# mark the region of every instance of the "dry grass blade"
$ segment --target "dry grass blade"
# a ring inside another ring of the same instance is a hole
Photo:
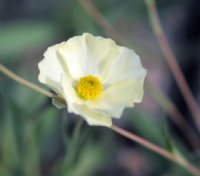
[[[200,170],[184,159],[176,156],[162,148],[140,137],[134,134],[124,130],[117,126],[113,125],[112,126],[111,128],[116,132],[125,137],[142,145],[149,149],[174,162],[178,164],[183,167],[194,175],[197,176],[199,176],[200,174]]]
[[[195,148],[199,148],[200,144],[200,140],[196,133],[193,130],[188,124],[183,116],[173,103],[157,86],[152,84],[149,79],[148,81],[147,79],[147,85],[148,89],[147,90],[150,95],[151,93],[152,98],[168,113],[170,118],[174,122],[187,138],[193,146]],[[93,19],[105,32],[108,35],[120,43],[125,43],[121,36],[108,22],[103,16],[93,3],[89,0],[79,0],[80,3],[85,10]],[[158,98],[158,91],[160,96]]]
[[[157,9],[153,0],[145,0],[148,9],[152,27],[159,43],[164,54],[167,62],[174,76],[177,83],[184,98],[187,105],[190,110],[198,128],[200,131],[200,109],[188,85],[180,68],[176,60],[176,58],[169,44],[161,26],[158,14]]]

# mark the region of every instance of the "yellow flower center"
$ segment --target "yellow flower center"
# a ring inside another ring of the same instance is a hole
[[[80,79],[78,83],[77,88],[78,95],[82,98],[86,100],[91,99],[93,100],[94,99],[99,96],[102,91],[102,89],[103,89],[101,84],[98,78],[94,76],[90,75],[89,75],[87,76],[86,76]]]

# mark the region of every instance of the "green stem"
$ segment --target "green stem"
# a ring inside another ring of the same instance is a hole
[[[0,72],[1,72],[8,77],[17,82],[40,93],[46,96],[57,100],[65,104],[66,104],[66,103],[63,98],[60,97],[36,85],[20,77],[13,72],[8,69],[3,65],[0,62]]]

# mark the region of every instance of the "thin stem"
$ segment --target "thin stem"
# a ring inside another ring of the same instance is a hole
[[[55,94],[48,91],[28,81],[20,77],[0,63],[0,72],[7,76],[13,80],[23,85],[36,91],[37,92],[38,92],[44,95],[57,100],[63,103],[67,103],[62,98],[56,95]]]
[[[125,137],[140,144],[147,148],[164,157],[167,159],[172,161],[178,164],[183,167],[194,175],[196,176],[200,176],[200,170],[184,159],[176,156],[164,149],[142,138],[121,128],[117,126],[113,125],[112,125],[111,129],[118,133],[124,137]]]
[[[157,87],[148,79],[148,84],[146,85],[150,95],[151,95],[158,104],[162,106],[165,111],[169,114],[172,120],[182,132],[190,143],[195,149],[199,149],[200,148],[199,137],[194,131],[192,128],[185,119],[181,113],[170,100],[166,95],[162,93],[160,89]]]
[[[155,5],[154,0],[145,0],[149,13],[151,24],[154,32],[160,45],[163,52],[165,56],[167,62],[172,72],[179,87],[186,102],[188,107],[190,110],[199,129],[200,131],[200,112],[199,107],[188,85],[180,68],[176,60],[176,58],[168,42],[164,32],[163,31],[159,18],[156,6]]]
[[[148,78],[147,80],[147,86],[150,88],[146,90],[148,91],[148,92],[152,97],[169,115],[171,119],[185,135],[187,137],[188,141],[190,141],[194,148],[199,148],[200,144],[199,142],[199,138],[190,126],[189,126],[184,117],[175,105],[170,99],[170,98],[165,95],[156,85],[152,84],[150,80]],[[106,19],[96,7],[90,0],[79,0],[80,3],[85,10],[98,25],[103,29],[106,34],[111,36],[112,38],[121,43],[125,44],[124,40],[122,39],[123,37],[117,32],[113,26],[109,24],[109,23]]]
[[[125,43],[124,39],[119,34],[116,30],[113,29],[112,25],[110,25],[110,24],[101,14],[101,13],[90,0],[79,0],[80,3],[85,9],[94,20],[95,21],[99,24],[107,35],[112,37],[113,38],[117,41],[117,42],[122,43],[120,42]]]
[[[200,171],[195,167],[186,161],[181,158],[178,158],[173,155],[172,154],[150,142],[149,142],[138,136],[122,129],[114,125],[112,125],[112,129],[123,136],[133,141],[137,142],[142,145],[159,154],[166,158],[179,164],[184,167],[189,171],[195,175],[195,176],[199,176],[200,175]],[[36,91],[51,98],[58,98],[54,94],[43,89],[24,79],[23,79],[15,74],[9,70],[4,66],[1,63],[0,66],[0,70],[1,72],[15,81]],[[58,101],[64,101],[63,99],[59,97]]]

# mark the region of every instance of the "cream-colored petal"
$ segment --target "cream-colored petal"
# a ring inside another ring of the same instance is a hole
[[[45,52],[43,60],[39,64],[39,68],[40,72],[39,77],[39,81],[49,86],[59,94],[64,97],[67,103],[68,111],[83,116],[86,121],[91,125],[112,126],[111,116],[118,118],[120,117],[125,107],[133,107],[135,102],[141,102],[143,95],[143,85],[146,74],[146,70],[142,66],[139,57],[132,50],[122,47],[117,46],[114,41],[100,37],[96,37],[86,33],[81,36],[74,37],[65,42],[51,47]],[[103,91],[99,97],[95,100],[84,100],[79,97],[76,90],[76,86],[79,80],[86,75],[90,75],[97,76],[103,85]],[[64,107],[56,102],[55,102],[58,107]]]
[[[77,37],[70,38],[68,41],[63,43],[59,48],[58,53],[63,59],[63,63],[66,63],[67,66],[70,74],[73,79],[78,80],[82,77],[86,75],[88,71],[87,62],[87,58],[86,53],[87,55],[87,51],[84,47],[84,42],[80,36],[75,36]]]
[[[108,68],[111,64],[113,59],[117,56],[119,52],[119,48],[115,43],[114,41],[110,39],[106,39],[101,37],[97,37],[87,33],[85,33],[81,36],[77,36],[70,39],[66,42],[64,42],[62,46],[59,49],[59,53],[62,57],[68,66],[69,72],[74,79],[78,80],[82,77],[86,75],[95,75],[102,79],[108,74]]]
[[[95,112],[116,118],[120,118],[122,114],[125,107],[119,106],[115,106],[111,104],[109,104],[107,103],[109,102],[101,100],[103,101],[98,101],[96,102],[92,101],[88,101],[86,102],[86,106],[90,109]]]
[[[74,113],[81,116],[82,117],[86,120],[89,125],[101,126],[105,126],[110,127],[112,126],[112,120],[110,116],[101,114],[99,113],[94,112],[87,108],[88,107],[84,105],[72,104],[71,105],[71,109],[73,109],[73,113]]]
[[[145,76],[141,76],[141,78],[134,80],[133,81],[134,86],[133,87],[133,99],[135,103],[140,103],[142,101],[144,93],[144,84]]]
[[[57,58],[57,50],[60,45],[61,44],[58,44],[48,48],[46,52],[44,54],[44,59],[38,64],[39,70],[40,71],[39,74],[38,78],[40,82],[45,84],[52,88],[55,91],[59,94],[62,94],[62,91],[60,83],[61,79],[61,75],[63,74],[63,71]]]
[[[74,103],[78,104],[82,104],[80,105],[84,104],[85,101],[79,97],[73,85],[73,80],[71,80],[69,76],[68,78],[66,74],[62,76],[62,78],[61,85],[63,90],[64,96],[66,100],[68,107],[68,111],[71,112],[74,110],[71,110],[69,105]]]
[[[63,94],[62,88],[61,87],[59,83],[54,81],[48,76],[46,71],[42,71],[44,70],[42,68],[39,74],[38,80],[42,83],[47,85],[48,86],[59,95],[62,96]]]
[[[110,115],[111,116],[116,118],[120,118],[125,107],[132,107],[134,106],[134,102],[138,102],[142,100],[143,94],[143,82],[138,82],[138,80],[125,80],[115,83],[102,92],[101,96],[97,99],[94,101],[87,101],[87,106],[97,112],[99,112]]]
[[[86,33],[84,34],[83,34],[85,42],[87,46],[87,56],[90,63],[92,63],[92,65],[96,71],[95,73],[100,79],[101,80],[105,79],[109,72],[109,67],[110,67],[112,62],[119,54],[119,50],[120,48],[112,39],[100,37],[101,36],[94,36],[90,34]]]
[[[120,53],[113,61],[110,67],[109,75],[108,76],[104,81],[104,85],[112,85],[110,84],[123,80],[128,79],[141,80],[139,79],[143,80],[146,75],[146,70],[142,67],[139,56],[135,54],[136,53],[132,50],[124,47],[120,47]]]
[[[108,127],[112,125],[111,117],[110,117],[106,115],[94,112],[93,112],[85,106],[85,100],[81,99],[77,94],[76,90],[73,87],[73,85],[67,77],[63,77],[62,82],[62,86],[63,90],[65,88],[64,92],[64,96],[66,100],[67,104],[68,112],[73,113],[74,113],[83,117],[87,122],[90,125],[109,126]]]

